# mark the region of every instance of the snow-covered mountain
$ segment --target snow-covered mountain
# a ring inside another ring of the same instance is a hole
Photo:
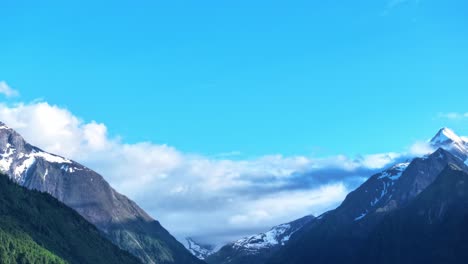
[[[468,163],[468,142],[466,137],[459,136],[448,128],[443,128],[428,142],[435,151],[432,154],[397,163],[372,176],[358,188],[349,194],[340,206],[336,209],[325,213],[313,220],[310,220],[292,233],[298,233],[297,237],[307,232],[315,226],[341,226],[358,225],[364,235],[372,225],[366,225],[370,221],[376,221],[375,216],[386,214],[404,206],[411,201],[436,179],[448,164],[454,164],[460,167]],[[206,261],[211,264],[238,263],[252,263],[261,264],[266,262],[270,255],[287,247],[291,237],[287,233],[294,229],[288,224],[284,224],[273,228],[268,232],[247,237],[225,246],[219,251],[207,258]]]
[[[437,175],[445,165],[451,162],[457,163],[448,153],[454,156],[466,164],[468,156],[468,143],[449,128],[441,128],[429,142],[429,143],[436,151],[430,155],[405,162],[396,164],[385,170],[373,176],[354,192],[359,194],[363,199],[358,203],[353,204],[350,209],[353,207],[361,212],[356,212],[354,220],[358,221],[364,218],[367,214],[376,210],[389,210],[395,207],[397,201],[401,204],[415,196],[425,187],[434,180]],[[417,179],[417,186],[409,191],[405,191],[408,185],[415,184],[414,182],[408,182],[407,178],[399,180],[403,174],[411,175]],[[363,189],[363,193],[358,192]]]
[[[185,242],[184,244],[189,251],[195,256],[200,259],[203,260],[215,252],[216,248],[212,245],[207,245],[196,242],[193,238],[187,237]]]
[[[432,154],[406,161],[406,162],[396,164],[371,177],[357,189],[349,194],[347,198],[340,207],[353,217],[354,221],[360,221],[369,214],[375,212],[379,212],[390,211],[403,205],[417,195],[432,182],[448,163],[458,164],[467,162],[468,154],[468,143],[455,133],[448,128],[441,128],[429,142],[429,143],[435,150]]]
[[[442,128],[437,133],[428,143],[435,149],[434,153],[391,166],[387,169],[370,177],[366,182],[349,194],[340,206],[319,216],[316,221],[303,228],[304,232],[294,241],[294,245],[288,244],[276,254],[274,259],[270,259],[265,263],[295,263],[359,263],[359,252],[367,252],[363,247],[370,246],[373,252],[382,256],[393,256],[391,252],[384,252],[374,249],[372,244],[368,244],[368,237],[378,238],[390,234],[395,227],[381,222],[388,216],[399,215],[394,217],[403,224],[406,218],[397,213],[411,205],[418,204],[426,208],[431,208],[430,204],[434,202],[440,202],[442,206],[435,211],[419,212],[415,215],[424,213],[432,217],[427,220],[429,224],[434,223],[436,217],[441,217],[443,211],[449,208],[443,206],[446,201],[437,201],[437,193],[432,192],[441,186],[434,187],[423,196],[433,200],[425,200],[419,196],[443,174],[451,175],[454,169],[461,171],[468,172],[467,161],[467,143],[464,137],[460,137],[448,128]],[[397,263],[390,258],[385,263]],[[371,260],[378,256],[368,256]],[[404,237],[398,237],[399,241],[404,240]],[[451,232],[450,237],[457,236]],[[381,224],[386,227],[381,229]],[[370,260],[369,263],[377,263]],[[464,184],[461,180],[459,184]]]
[[[292,244],[283,248],[272,258],[267,260],[266,264],[297,264],[312,263],[317,264],[340,263],[356,264],[367,263],[376,263],[383,264],[402,263],[406,264],[417,263],[437,264],[442,263],[466,263],[467,256],[466,245],[468,245],[467,227],[468,203],[468,167],[449,162],[439,173],[435,179],[411,200],[397,210],[373,212],[360,221],[355,222],[346,217],[346,211],[340,207],[330,212],[320,221],[311,226]],[[400,178],[411,177],[409,173]],[[456,159],[451,153],[446,153]]]
[[[293,235],[306,225],[313,221],[315,218],[312,214],[289,223],[282,224],[274,227],[268,231],[243,238],[224,246],[218,251],[212,254],[206,258],[206,262],[211,263],[232,263],[230,264],[239,263],[245,264],[252,263],[262,263],[281,247],[288,243]]]
[[[74,161],[49,153],[26,142],[17,132],[0,122],[0,169],[16,182],[25,187],[48,193],[76,211],[99,229],[115,244],[140,258],[143,263],[157,264],[162,263],[202,263],[191,254],[155,220],[152,218],[135,203],[115,190],[106,182],[102,176],[90,169]]]

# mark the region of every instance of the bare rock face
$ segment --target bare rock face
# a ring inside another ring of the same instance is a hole
[[[16,182],[21,185],[31,189],[47,192],[75,210],[104,233],[108,238],[121,248],[128,251],[136,256],[145,263],[152,263],[156,264],[163,263],[202,263],[193,256],[155,220],[153,219],[135,203],[123,195],[117,192],[106,182],[102,176],[90,169],[76,162],[44,151],[26,142],[17,132],[0,122],[0,169]]]

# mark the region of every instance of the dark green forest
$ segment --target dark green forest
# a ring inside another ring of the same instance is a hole
[[[11,181],[7,176],[0,173],[0,263],[59,263],[82,264],[87,263],[91,264],[106,263],[140,263],[137,259],[128,253],[120,249],[102,236],[99,231],[76,212],[63,204],[48,194],[24,188]]]
[[[15,263],[24,264],[28,263],[35,264],[61,264],[66,263],[65,261],[39,245],[29,236],[18,229],[20,228],[14,228],[6,227],[10,224],[2,221],[0,232],[0,263],[5,264],[17,264]]]

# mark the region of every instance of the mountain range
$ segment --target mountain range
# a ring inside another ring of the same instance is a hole
[[[0,168],[5,175],[0,175],[0,242],[0,260],[4,263],[118,263],[185,264],[282,264],[323,263],[464,263],[468,255],[468,139],[456,135],[451,129],[443,128],[427,143],[434,149],[433,153],[393,164],[379,173],[371,176],[355,190],[348,194],[340,206],[317,217],[310,215],[291,222],[276,226],[265,232],[245,237],[218,248],[200,244],[192,239],[187,239],[185,247],[134,202],[116,191],[96,172],[74,161],[45,151],[28,143],[14,130],[0,122]]]
[[[455,215],[459,216],[468,210],[454,211],[450,207],[446,207],[447,201],[458,200],[446,193],[440,197],[434,194],[434,189],[446,188],[446,185],[455,184],[448,175],[458,175],[462,183],[466,173],[468,160],[468,141],[447,128],[442,128],[428,143],[435,151],[429,155],[394,164],[381,172],[372,176],[358,188],[349,194],[339,207],[323,214],[316,218],[311,218],[292,233],[284,243],[265,243],[257,238],[265,238],[267,233],[254,235],[226,245],[205,259],[209,264],[236,263],[278,264],[321,263],[389,263],[394,259],[393,263],[423,263],[409,260],[421,259],[422,250],[413,256],[408,252],[402,253],[406,248],[397,240],[405,237],[404,229],[418,224],[418,214],[427,214],[433,224],[434,204],[438,204],[439,221],[454,221],[454,225],[461,225],[463,219],[450,219]],[[425,235],[449,238],[458,237],[452,226],[452,233],[441,236],[435,234],[447,226],[432,226],[428,225],[428,229],[418,230]],[[448,259],[448,247],[440,247],[447,258],[433,258],[449,262],[432,261],[428,263],[450,263],[461,258]],[[465,199],[464,192],[468,192],[468,186],[464,191],[465,185],[459,184],[453,188],[458,188],[460,199]],[[399,236],[393,232],[394,225],[398,225]],[[454,207],[463,207],[463,201],[459,200]],[[411,224],[403,220],[407,217],[415,220]],[[398,248],[393,251],[387,249],[390,245]],[[426,242],[427,247],[435,247],[431,242]],[[417,241],[417,235],[414,233],[413,242]],[[460,243],[466,243],[463,239],[457,238]],[[387,236],[391,237],[394,241],[387,241]],[[439,219],[447,214],[448,219]],[[297,220],[285,225],[290,225],[301,220]],[[421,225],[427,224],[427,221],[421,221]],[[380,249],[375,242],[381,243]],[[259,243],[262,247],[256,247]],[[429,203],[424,204],[422,200]]]
[[[0,122],[0,169],[16,183],[29,189],[41,191],[49,194],[73,209],[100,230],[102,234],[120,248],[129,252],[139,258],[143,263],[154,264],[172,263],[194,264],[203,263],[194,256],[166,230],[161,226],[159,222],[153,219],[134,202],[116,191],[105,181],[103,177],[94,171],[74,161],[44,151],[26,142],[20,134]]]

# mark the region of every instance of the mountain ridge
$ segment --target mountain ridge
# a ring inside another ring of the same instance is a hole
[[[96,226],[107,237],[121,248],[128,251],[136,256],[145,263],[152,264],[168,264],[172,263],[179,264],[191,264],[202,263],[193,256],[173,237],[157,221],[152,218],[134,202],[116,191],[106,182],[102,176],[90,169],[74,161],[44,151],[26,142],[17,132],[0,122],[0,168],[12,179],[19,184],[27,188],[47,192],[75,210],[87,220]]]
[[[262,263],[276,252],[280,248],[284,246],[291,238],[297,232],[307,224],[314,220],[315,216],[309,215],[299,219],[272,227],[269,231],[245,237],[233,242],[227,244],[220,248],[218,251],[211,254],[205,258],[206,262],[210,264],[251,264]]]
[[[326,240],[329,232],[334,233],[347,232],[343,239],[363,239],[384,216],[407,205],[430,185],[431,185],[448,164],[456,164],[455,166],[462,167],[467,165],[468,142],[448,128],[442,128],[427,143],[436,150],[430,154],[422,157],[416,157],[403,162],[396,163],[378,173],[373,175],[359,187],[348,194],[340,206],[335,209],[324,213],[300,230],[299,234],[283,247],[278,250],[284,252],[291,248],[305,246],[297,244],[294,240],[301,239],[303,244],[308,244],[304,238],[310,232],[314,232],[318,225],[324,230],[322,234],[314,234]],[[229,263],[236,260],[236,252],[231,250],[231,252],[226,252],[223,259],[214,259],[218,252],[207,258],[208,263],[219,264]],[[362,234],[355,234],[345,228],[357,225]],[[264,263],[269,260],[257,258],[253,263]],[[331,262],[338,263],[346,261],[345,257]],[[343,244],[341,249],[346,252],[346,245]],[[271,257],[276,256],[281,253],[274,252]],[[289,257],[284,257],[282,261],[289,261]],[[344,254],[352,255],[352,251]],[[322,224],[327,222],[331,224]],[[321,245],[316,244],[319,248]]]
[[[354,263],[349,261],[355,258],[356,247],[349,245],[359,245],[364,244],[369,235],[376,230],[381,223],[388,215],[392,215],[412,204],[428,187],[433,185],[450,164],[450,168],[456,167],[468,172],[466,161],[466,143],[459,144],[455,148],[452,135],[447,139],[429,141],[432,146],[438,148],[432,154],[415,158],[408,164],[401,167],[397,170],[393,167],[372,176],[364,183],[355,190],[349,193],[341,205],[335,209],[325,213],[315,221],[304,228],[305,232],[297,239],[288,244],[266,262],[270,264],[296,264],[313,261],[315,263]],[[441,129],[434,138],[440,138],[441,133],[445,135],[446,129]]]

